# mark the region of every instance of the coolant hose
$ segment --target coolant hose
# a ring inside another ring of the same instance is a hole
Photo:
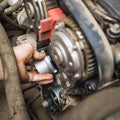
[[[120,88],[110,88],[112,89],[107,89],[94,94],[87,98],[82,102],[79,104],[74,108],[59,119],[57,120],[102,120],[109,115],[120,110]]]
[[[5,91],[8,104],[12,120],[30,120],[29,116],[26,109],[24,100],[22,92],[20,83],[18,70],[16,61],[13,51],[11,47],[6,33],[1,23],[0,24],[0,55],[2,63],[4,75],[5,85]]]
[[[13,12],[19,8],[21,7],[22,3],[22,1],[21,0],[17,0],[19,1],[14,5],[10,6],[10,7],[5,9],[4,13],[7,15],[11,14]]]
[[[5,21],[9,23],[18,29],[22,30],[27,31],[28,28],[25,27],[18,24],[5,14],[1,12],[0,14],[0,18],[1,16]]]

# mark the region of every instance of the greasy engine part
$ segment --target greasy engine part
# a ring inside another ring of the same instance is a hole
[[[51,9],[53,9],[57,7],[58,7],[58,3],[57,0],[45,0],[46,7],[47,11]]]
[[[16,45],[20,45],[29,43],[30,44],[36,49],[37,47],[36,40],[36,36],[34,32],[31,32],[31,33],[23,35],[17,37],[16,41]]]
[[[112,45],[112,48],[115,62],[116,68],[119,68],[120,70],[120,43],[119,43],[115,45]]]
[[[97,60],[98,67],[99,73],[99,80],[104,83],[104,82],[108,82],[108,81],[112,80],[113,73],[114,69],[113,55],[109,44],[107,39],[105,35],[98,24],[89,10],[83,2],[84,1],[77,1],[75,2],[71,0],[69,0],[69,2],[66,0],[62,1],[64,2],[74,16],[78,24],[81,28],[81,29],[86,36],[87,39],[89,43],[93,49],[95,56]]]
[[[120,110],[120,98],[119,91],[120,93],[120,88],[110,88],[112,89],[107,89],[99,92],[90,96],[80,103],[75,107],[63,116],[58,119],[59,120],[68,120],[66,119],[73,120],[104,120],[105,118],[106,117],[112,113],[116,112],[116,111]],[[108,107],[105,107],[106,106]],[[102,109],[99,109],[100,108]],[[119,120],[119,117],[118,118]]]
[[[55,80],[55,82],[51,85],[46,86],[48,87],[43,87],[43,91],[44,91],[48,91],[48,95],[44,95],[44,92],[43,93],[43,98],[45,101],[46,106],[48,110],[54,112],[56,111],[64,108],[66,104],[60,104],[57,106],[53,106],[57,103],[53,100],[59,101],[60,98],[53,96],[56,98],[52,99],[51,98],[52,94],[49,90],[54,90],[54,88],[59,91],[59,87],[56,86],[61,86],[62,90],[66,94],[62,96],[71,95],[81,95],[90,94],[96,91],[98,87],[98,83],[100,84],[99,85],[107,82],[112,80],[113,71],[114,67],[113,60],[113,55],[109,43],[101,29],[95,20],[92,15],[88,10],[88,8],[83,4],[85,3],[78,2],[88,13],[89,14],[85,16],[82,13],[82,9],[80,13],[76,2],[71,6],[75,5],[73,9],[70,6],[72,2],[71,0],[68,5],[66,1],[64,1],[65,4],[69,6],[70,10],[73,15],[74,19],[64,18],[63,18],[55,23],[54,29],[52,33],[50,49],[50,53],[49,55],[56,65],[58,69],[58,70],[57,74],[54,74]],[[79,19],[78,15],[74,14],[74,12],[80,14],[82,14]],[[60,97],[60,95],[61,91],[56,95]],[[45,70],[44,72],[45,74],[49,71]],[[66,103],[66,99],[62,100]],[[91,18],[93,20],[87,20]]]
[[[8,104],[10,112],[11,118],[14,120],[30,120],[30,119],[27,112],[25,105],[24,100],[21,89],[19,77],[17,66],[16,60],[15,60],[13,52],[11,47],[6,33],[1,23],[0,25],[0,37],[1,35],[0,44],[0,55],[3,66],[4,73],[5,85],[5,90]],[[9,62],[8,60],[9,57]]]
[[[117,24],[113,24],[110,28],[107,29],[107,34],[109,41],[113,44],[114,44],[120,41],[120,25],[116,23]]]
[[[63,88],[59,85],[55,85],[57,86],[50,86],[52,87],[47,86],[43,86],[42,88],[43,98],[43,104],[42,102],[43,107],[47,108],[47,109],[50,113],[54,113],[59,110],[63,109],[63,108],[66,104],[67,99],[68,99],[66,95],[64,95],[64,93]],[[46,87],[49,87],[49,89],[46,89]]]
[[[120,3],[117,1],[116,1],[113,3],[116,4],[116,2],[117,2],[117,6],[114,7],[115,11],[113,9],[113,5],[112,8],[107,7],[104,2],[106,2],[108,5],[108,1],[107,0],[105,1],[103,0],[103,3],[99,2],[101,1],[94,0],[94,2],[92,1],[84,1],[89,8],[92,13],[100,25],[102,29],[103,29],[106,34],[106,36],[111,44],[117,44],[115,43],[119,42],[120,36],[120,24],[119,26],[120,20],[113,15],[109,13],[110,12],[105,9],[106,8],[110,8],[109,9],[112,13],[113,10],[114,12],[116,11],[118,6],[120,6]],[[110,6],[112,5],[112,1],[109,1]],[[98,4],[101,3],[100,5]],[[101,6],[103,5],[104,7]]]
[[[22,3],[22,0],[17,0],[15,3],[11,4],[11,6],[5,9],[4,12],[5,14],[9,15],[10,14],[16,10],[21,7]],[[15,0],[11,1],[12,2]],[[9,1],[8,2],[9,4]]]
[[[44,104],[47,104],[46,108],[51,112],[55,112],[56,111],[64,108],[67,103],[65,102],[68,100],[66,96],[64,93],[66,93],[70,95],[78,95],[87,94],[91,93],[96,90],[96,88],[98,80],[94,78],[90,79],[92,77],[96,74],[97,74],[97,66],[96,59],[94,55],[94,53],[91,47],[83,34],[80,29],[74,21],[69,18],[65,18],[56,23],[53,34],[50,47],[50,52],[51,52],[44,60],[40,61],[35,61],[35,65],[38,72],[41,73],[46,73],[51,72],[49,73],[54,73],[55,77],[55,82],[51,85],[47,85],[47,87],[43,87],[43,93]],[[55,94],[58,97],[53,96],[53,93],[49,91],[55,91],[53,90],[60,91]],[[62,102],[62,103],[57,102],[56,104],[55,100],[59,102],[59,98]],[[56,70],[53,63],[55,63],[57,67]],[[44,91],[48,91],[46,95]],[[47,59],[48,57],[53,59]],[[64,96],[64,98],[61,98],[61,96]],[[69,87],[73,87],[69,89],[68,90]],[[78,82],[75,81],[80,81],[80,83]],[[42,67],[40,66],[44,66],[44,68]],[[61,89],[58,88],[60,87]]]
[[[115,18],[120,20],[120,9],[119,4],[120,6],[120,1],[118,0],[113,0],[115,1],[111,0],[95,0],[96,2],[97,3],[102,6],[102,7],[106,12],[107,10],[107,12],[109,15],[114,17]]]
[[[56,21],[60,20],[60,19],[65,17],[65,15],[62,10],[60,9],[60,5],[63,3],[62,1],[58,2],[57,0],[42,0],[40,1],[40,0],[34,1],[34,0],[26,0],[24,2],[25,3],[25,10],[27,15],[25,15],[25,13],[24,13],[24,8],[23,11],[20,13],[20,15],[23,15],[21,17],[19,17],[20,18],[19,21],[24,21],[26,25],[28,26],[26,23],[26,21],[28,21],[31,22],[29,23],[30,25],[29,25],[29,28],[31,28],[34,29],[35,32],[35,31],[38,37],[38,32],[39,32],[39,38],[38,39],[41,41],[44,40],[50,39],[53,28]],[[27,18],[25,20],[22,17],[24,17],[25,18],[27,16]],[[24,15],[26,16],[24,17]],[[46,26],[47,25],[47,26]]]
[[[42,99],[43,105],[48,111],[48,113],[52,113],[52,117],[59,113],[61,117],[61,113],[66,114],[66,111],[82,100],[84,105],[84,98],[93,93],[106,88],[116,86],[114,87],[119,87],[120,71],[119,65],[120,59],[120,47],[119,43],[120,39],[120,23],[118,17],[113,16],[111,12],[108,11],[108,6],[112,4],[111,10],[113,10],[117,15],[119,11],[115,11],[119,5],[113,6],[112,2],[115,5],[117,0],[114,1],[110,0],[108,4],[108,0],[103,0],[100,1],[96,0],[24,0],[22,5],[9,15],[12,21],[13,22],[9,21],[15,26],[16,25],[15,29],[21,29],[24,27],[22,25],[29,27],[29,29],[25,28],[20,37],[16,35],[11,37],[17,39],[18,44],[26,43],[26,41],[37,41],[37,48],[39,52],[43,51],[46,53],[47,57],[41,61],[35,61],[35,66],[29,66],[29,70],[37,70],[41,73],[53,73],[54,78],[54,82],[52,84],[44,85],[42,87],[42,92],[39,85],[38,91],[42,94]],[[91,108],[90,105],[93,106],[97,104],[96,97],[92,100],[87,104],[87,107]],[[37,37],[31,37],[30,33],[34,31],[34,33]],[[10,27],[6,27],[6,23],[3,19],[4,26],[6,30]],[[99,4],[102,1],[104,1],[105,5]],[[34,110],[30,113],[33,117]],[[76,109],[75,113],[79,114],[78,110]],[[85,110],[80,107],[79,111]],[[7,24],[12,28],[13,28],[8,22]],[[89,112],[87,112],[86,116],[89,116]],[[32,101],[36,100],[36,96]],[[29,110],[33,110],[29,106]],[[39,106],[36,105],[36,110]],[[80,117],[77,114],[76,117]],[[97,116],[96,111],[94,112]],[[11,2],[18,1],[16,0]],[[41,101],[38,102],[41,104]],[[92,109],[89,111],[92,112]],[[76,102],[76,98],[78,99]]]
[[[42,86],[44,87],[42,89],[44,107],[46,107],[48,111],[53,113],[61,109],[64,109],[65,106],[69,104],[70,104],[71,101],[69,97],[67,97],[68,93],[70,95],[76,95],[89,94],[93,92],[97,89],[97,81],[99,80],[95,79],[95,81],[92,77],[92,80],[88,79],[96,73],[97,73],[97,65],[95,57],[94,59],[94,54],[89,45],[85,39],[85,38],[78,27],[77,26],[71,19],[67,18],[60,21],[55,25],[55,29],[53,33],[52,41],[51,46],[51,55],[53,60],[56,64],[58,68],[58,74],[56,74],[53,72],[55,75],[55,82],[51,85],[47,85],[47,87]],[[69,55],[72,59],[71,62],[72,64],[76,64],[76,62],[74,58],[79,57],[79,60],[77,60],[79,63],[82,58],[83,58],[85,63],[81,63],[80,66],[70,66],[72,71],[72,72],[69,70],[65,71],[66,68],[68,68],[70,67],[66,65],[66,66],[61,65],[61,63],[65,63],[69,65],[69,61],[61,62],[62,57],[60,56],[61,54],[59,53],[69,53],[67,54],[63,54],[65,58],[62,59],[65,59],[67,55],[68,57]],[[86,65],[87,66],[83,66],[84,75],[86,76],[82,76],[83,73],[78,70],[83,68],[81,67],[82,65]],[[68,47],[72,49],[74,51],[70,53],[67,50]],[[36,69],[41,73],[43,70],[41,72],[38,70],[42,68],[41,67],[36,64],[37,65]],[[44,60],[43,59],[40,65],[43,65]],[[46,73],[49,71],[45,69],[44,73]],[[60,91],[54,93],[49,91]],[[80,82],[75,83],[78,79]],[[71,57],[72,53],[75,57],[74,56]],[[60,48],[60,51],[56,51],[59,50]],[[75,47],[74,48],[74,49],[71,48]],[[59,72],[62,71],[62,73]],[[55,43],[57,42],[58,44]],[[80,76],[81,78],[78,77]],[[47,94],[44,93],[46,92]],[[71,36],[70,34],[71,32]],[[65,42],[64,40],[65,38]],[[82,44],[82,48],[81,46]],[[70,86],[70,90],[69,88]]]
[[[40,9],[42,9],[41,6],[41,1],[37,0],[36,2],[33,0],[27,1],[29,0],[25,0],[24,3],[25,3],[25,7],[26,13],[31,25],[31,29],[32,27],[35,31],[36,33],[38,31],[39,25],[39,21],[44,18],[44,14],[42,10]]]
[[[53,9],[57,7],[58,7],[57,1],[55,0],[36,0],[38,1],[30,0],[25,0],[25,9],[28,17],[31,23],[32,26],[33,24],[33,28],[36,30],[38,30],[40,26],[39,25],[40,20],[44,19],[48,17],[48,10]]]
[[[56,106],[54,109],[55,100],[51,101],[50,97],[52,93],[48,90],[53,89],[54,91],[54,86],[57,90],[57,85],[60,85],[62,88],[64,92],[62,93],[66,93],[65,96],[68,95],[79,95],[90,94],[96,91],[98,87],[98,83],[100,85],[107,82],[112,80],[114,66],[113,59],[113,55],[110,46],[106,37],[88,9],[82,2],[76,2],[70,1],[68,4],[65,0],[64,3],[69,6],[71,12],[75,18],[72,20],[68,18],[62,19],[55,24],[54,29],[52,34],[50,50],[51,54],[49,54],[57,66],[58,70],[57,74],[55,74],[55,81],[52,85],[45,87],[43,87],[43,91],[47,91],[50,93],[47,95],[42,94],[44,99],[47,104],[47,109],[51,112],[59,110],[61,105],[61,109],[65,108],[65,103],[64,106],[61,104],[58,105],[58,109]],[[84,16],[82,13],[82,9],[81,8],[81,13],[78,8],[78,3],[85,10],[88,15]],[[51,108],[51,106],[50,102],[48,105],[49,98],[53,106]],[[82,16],[78,16],[78,15],[74,13],[78,13]],[[59,97],[55,97],[58,102]],[[61,97],[60,96],[60,91],[57,96]],[[66,100],[62,100],[65,102],[66,104]],[[73,9],[72,10],[72,6],[74,5]],[[76,19],[76,22],[73,20]]]
[[[9,17],[3,13],[0,13],[0,17],[2,17],[5,21],[9,23],[18,29],[26,31],[28,29],[25,27],[20,25],[15,22]]]
[[[64,72],[68,76],[73,80],[79,80],[83,81],[97,73],[97,66],[96,59],[94,55],[93,51],[90,46],[83,34],[79,28],[75,23],[74,21],[68,18],[65,18],[58,22],[57,23],[54,28],[51,45],[51,55],[53,59],[57,65],[60,71]]]

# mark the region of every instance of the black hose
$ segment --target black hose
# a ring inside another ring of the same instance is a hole
[[[92,95],[85,100],[79,104],[74,108],[59,119],[57,120],[102,120],[109,115],[120,110],[120,88],[110,88],[112,89],[107,89],[97,93],[93,95]]]
[[[0,13],[0,16],[7,22],[19,29],[26,31],[27,29],[27,28],[16,23],[10,18],[6,15],[4,13]]]
[[[5,88],[6,96],[10,112],[12,119],[13,120],[30,120],[29,116],[26,109],[24,99],[22,93],[19,77],[17,65],[13,51],[11,48],[7,35],[1,23],[0,24],[0,55],[3,67],[5,83]]]
[[[8,15],[15,11],[16,10],[21,7],[22,3],[22,1],[21,0],[17,0],[19,1],[14,5],[10,6],[10,7],[5,9],[4,12],[4,13]]]

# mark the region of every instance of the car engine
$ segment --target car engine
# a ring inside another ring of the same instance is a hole
[[[67,109],[71,106],[75,106],[82,101],[83,103],[86,98],[99,92],[110,88],[117,87],[119,88],[120,78],[120,0],[55,0],[1,0],[0,5],[0,12],[1,20],[0,20],[4,27],[10,40],[11,46],[21,45],[22,44],[29,43],[33,45],[39,52],[43,52],[47,55],[43,60],[39,61],[34,61],[34,66],[26,65],[26,69],[31,71],[34,69],[40,73],[52,73],[54,76],[54,82],[50,84],[41,86],[34,84],[32,86],[37,87],[41,95],[41,104],[54,119],[57,119],[59,115],[58,114],[66,113]]]

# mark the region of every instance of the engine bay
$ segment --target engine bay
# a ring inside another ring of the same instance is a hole
[[[51,116],[56,116],[59,112],[63,112],[67,110],[70,106],[76,106],[80,102],[91,95],[103,90],[114,87],[119,87],[120,77],[120,0],[55,0],[4,0],[0,2],[0,10],[1,22],[3,25],[11,42],[11,46],[15,46],[23,44],[28,43],[32,44],[39,52],[43,52],[47,55],[43,60],[39,61],[34,61],[34,66],[26,65],[26,69],[29,71],[35,70],[40,73],[52,73],[54,76],[54,82],[50,84],[41,86],[37,85],[42,97],[41,104],[47,111]]]

